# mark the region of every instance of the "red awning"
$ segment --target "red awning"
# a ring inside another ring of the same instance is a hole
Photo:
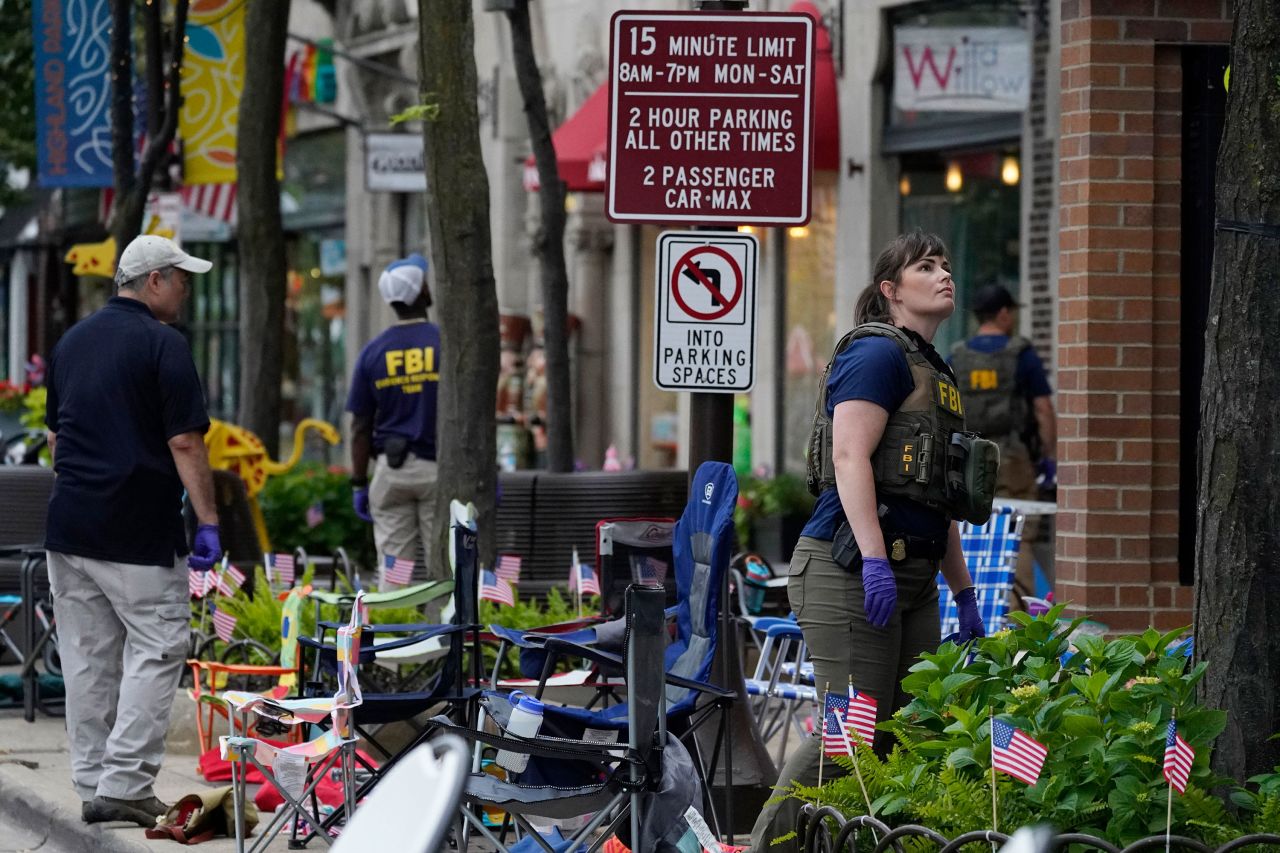
[[[798,0],[789,7],[791,13],[807,14],[815,20],[814,117],[814,136],[813,159],[814,169],[818,171],[838,171],[840,160],[838,92],[833,60],[832,44],[829,32],[822,22],[821,14],[811,0]]]
[[[560,175],[569,192],[604,192],[607,175],[607,136],[609,87],[606,81],[552,134]],[[815,21],[816,59],[814,73],[814,101],[815,109],[813,162],[815,170],[838,171],[840,161],[838,99],[830,36],[816,7],[808,0],[798,0],[790,7],[790,12],[810,15]],[[530,192],[539,188],[535,159],[531,156],[525,160],[524,185]]]
[[[599,87],[564,124],[553,133],[553,144],[555,148],[560,176],[569,192],[604,192],[607,173],[607,113],[609,101],[609,87],[607,82]],[[534,158],[530,156],[525,162],[524,185],[527,190],[535,191],[540,187]]]

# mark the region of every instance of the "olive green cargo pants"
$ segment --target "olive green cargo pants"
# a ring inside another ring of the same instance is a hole
[[[881,630],[866,623],[861,575],[841,569],[830,557],[831,542],[801,536],[791,559],[788,595],[807,642],[821,704],[823,690],[846,691],[850,685],[878,700],[878,720],[883,722],[910,699],[901,689],[901,682],[922,651],[936,650],[941,639],[936,581],[938,562],[912,558],[893,565],[898,588],[897,607],[888,625]],[[801,803],[795,798],[765,805],[752,830],[751,849],[773,853],[793,853],[801,847],[796,839],[771,848],[770,841],[794,830]],[[785,791],[792,781],[815,786],[822,754],[820,736],[804,737],[781,771],[774,794]],[[887,753],[894,740],[886,731],[876,733],[876,752]],[[843,770],[828,760],[824,768],[824,781],[844,775]],[[815,729],[820,735],[821,723],[815,718]]]

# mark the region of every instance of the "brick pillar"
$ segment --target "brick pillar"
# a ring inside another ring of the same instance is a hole
[[[1064,0],[1062,7],[1060,186],[1059,454],[1060,474],[1057,554],[1057,597],[1119,631],[1190,624],[1191,589],[1178,586],[1177,546],[1180,256],[1181,42],[1229,40],[1229,3],[1221,0]]]

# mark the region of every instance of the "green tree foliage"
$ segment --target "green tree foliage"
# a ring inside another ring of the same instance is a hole
[[[352,491],[348,472],[330,470],[318,463],[303,463],[287,473],[270,478],[258,498],[273,546],[284,552],[302,546],[310,555],[327,556],[335,553],[338,547],[344,547],[353,562],[367,569],[375,568],[375,554],[371,525],[356,516],[352,507]],[[324,520],[314,527],[308,523],[308,508],[319,505]]]
[[[893,732],[899,742],[884,762],[867,750],[859,750],[858,764],[872,800],[871,811],[890,824],[920,823],[949,836],[991,827],[991,712],[1048,746],[1048,756],[1038,782],[1032,787],[999,773],[996,781],[1001,830],[1043,821],[1065,831],[1089,832],[1121,846],[1164,830],[1168,787],[1161,776],[1167,724],[1176,711],[1179,731],[1197,753],[1187,793],[1173,796],[1173,831],[1217,845],[1244,832],[1280,830],[1280,770],[1235,788],[1236,813],[1211,791],[1233,783],[1210,772],[1211,745],[1226,725],[1226,713],[1198,705],[1194,692],[1208,665],[1188,666],[1187,657],[1169,650],[1183,631],[1146,633],[1109,640],[1080,635],[1072,652],[1070,634],[1081,622],[1060,623],[1061,605],[1038,619],[1014,612],[1017,627],[976,642],[971,649],[946,643],[935,653],[923,655],[902,684],[913,700],[879,728]],[[867,813],[867,803],[853,773],[819,788],[796,787],[796,796],[835,805],[849,815]],[[834,760],[851,773],[852,760],[842,757]]]
[[[22,201],[25,194],[10,187],[2,171],[8,169],[34,169],[36,148],[35,99],[35,80],[31,0],[0,0],[0,78],[5,82],[0,87],[0,113],[5,119],[0,125],[0,207],[6,207]]]

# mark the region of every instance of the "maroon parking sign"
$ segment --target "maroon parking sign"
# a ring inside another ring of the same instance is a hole
[[[814,21],[805,14],[622,11],[611,19],[611,82],[609,120],[608,219],[617,222],[670,222],[799,225],[809,220],[813,110]]]

